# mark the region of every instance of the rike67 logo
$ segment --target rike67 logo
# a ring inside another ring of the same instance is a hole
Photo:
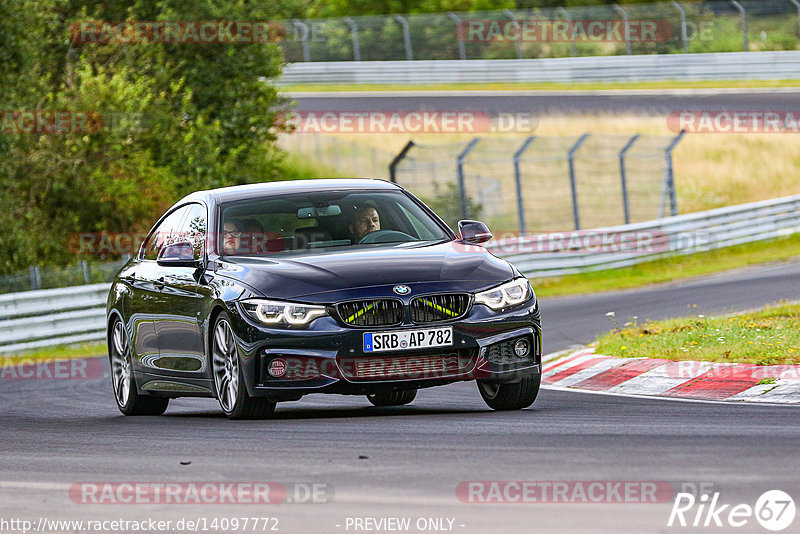
[[[779,490],[769,490],[762,494],[753,506],[743,503],[734,505],[719,503],[720,492],[715,492],[710,495],[705,493],[697,497],[692,493],[678,493],[669,516],[668,527],[729,527],[737,528],[752,524],[753,519],[764,528],[770,531],[783,531],[793,523],[796,511],[793,499],[786,492]]]

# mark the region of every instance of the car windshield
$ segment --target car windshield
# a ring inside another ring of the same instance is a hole
[[[311,192],[233,202],[222,205],[218,249],[222,255],[261,255],[281,253],[301,254],[337,247],[371,247],[402,243],[440,241],[449,237],[445,229],[411,198],[400,191],[318,192]]]

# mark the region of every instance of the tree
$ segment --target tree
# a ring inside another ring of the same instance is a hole
[[[281,18],[281,8],[269,3],[161,0],[112,1],[101,4],[64,0],[4,0],[0,17],[0,111],[5,111],[6,129],[0,129],[0,246],[0,272],[8,272],[35,263],[61,263],[75,260],[66,244],[71,233],[101,231],[145,231],[159,214],[182,195],[193,190],[275,179],[282,175],[282,152],[276,148],[275,117],[284,105],[271,82],[281,73],[282,58],[276,42],[167,43],[163,42],[93,42],[75,35],[85,21],[264,21]],[[21,131],[13,119],[18,111],[63,112],[89,116],[90,131],[71,130],[58,134]]]

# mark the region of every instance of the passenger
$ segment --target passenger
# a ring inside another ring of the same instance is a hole
[[[243,232],[241,240],[241,246],[247,253],[254,254],[259,254],[267,251],[266,238],[262,225],[255,219],[249,218],[241,221],[240,226]]]

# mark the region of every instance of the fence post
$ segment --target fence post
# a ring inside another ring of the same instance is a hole
[[[678,10],[680,18],[681,26],[681,38],[684,50],[684,52],[689,53],[689,48],[687,30],[686,16],[685,9],[679,4],[674,0],[672,0],[671,3],[673,7]]]
[[[304,62],[310,62],[310,52],[308,43],[309,31],[308,27],[305,23],[298,21],[294,21],[294,24],[300,28],[301,28],[301,45],[303,54],[303,58]]]
[[[568,154],[569,175],[571,190],[575,230],[580,230],[580,225],[579,210],[574,162],[574,154],[591,134],[585,133],[579,138],[573,146],[569,149]]]
[[[360,61],[361,59],[360,49],[357,24],[349,17],[344,17],[343,20],[351,29],[352,37],[354,61]]]
[[[563,7],[558,7],[555,12],[561,13],[567,22],[570,27],[570,36],[572,35],[571,27],[572,23],[572,18],[568,11]],[[576,46],[574,40],[570,37],[570,41],[569,45],[570,49],[570,53],[573,57],[577,56],[577,51]]]
[[[797,0],[788,0],[797,8],[798,12],[798,29],[800,35],[800,2]]]
[[[520,43],[521,39],[521,35],[520,34],[521,30],[521,26],[517,21],[517,17],[513,12],[506,8],[503,11],[506,16],[517,26],[517,39],[514,40],[515,52],[517,59],[522,59],[523,57]]]
[[[415,145],[413,141],[409,140],[407,144],[401,150],[393,159],[389,165],[389,178],[392,183],[397,183],[396,178],[396,168],[399,163],[403,160],[410,149]]]
[[[741,26],[743,37],[743,51],[749,51],[749,42],[747,32],[747,26],[746,13],[745,9],[738,1],[734,0],[730,0],[731,4],[736,7],[740,14],[741,20]]]
[[[30,266],[30,270],[31,288],[34,290],[41,289],[41,279],[40,272],[38,266]]]
[[[397,14],[392,17],[401,25],[402,29],[405,49],[406,56],[406,60],[413,60],[413,55],[410,34],[409,27],[408,23],[406,19],[400,15]]]
[[[632,54],[630,36],[630,28],[628,22],[628,15],[626,11],[622,9],[619,5],[613,5],[614,9],[620,14],[623,21],[624,29],[624,36],[627,56]]]
[[[456,36],[458,43],[459,52],[459,56],[461,60],[466,60],[466,52],[465,45],[463,39],[459,34],[461,20],[459,16],[452,12],[448,12],[447,15],[450,18],[456,23]]]
[[[82,270],[83,277],[86,284],[90,284],[90,273],[88,264],[86,260],[81,260],[83,261],[79,261],[79,265]]]
[[[625,159],[626,154],[640,136],[640,134],[636,134],[631,137],[619,153],[619,162],[622,194],[625,224],[630,224],[629,203],[627,185]]]
[[[520,161],[521,157],[531,144],[536,138],[536,136],[531,136],[526,139],[518,150],[514,153],[513,158],[517,199],[517,204],[519,224],[519,230],[521,236],[527,233],[524,205],[521,182]]]
[[[480,140],[480,137],[476,137],[469,142],[457,157],[457,176],[461,199],[462,209],[462,216],[465,220],[469,218],[468,199],[465,187],[463,168],[463,162],[466,157]]]
[[[672,216],[678,215],[675,184],[674,179],[674,173],[672,157],[672,152],[685,134],[685,130],[681,130],[681,132],[674,138],[672,140],[665,150],[666,169],[665,174],[665,188],[669,195],[670,203],[670,212]],[[662,217],[663,215],[663,200],[662,202]]]

